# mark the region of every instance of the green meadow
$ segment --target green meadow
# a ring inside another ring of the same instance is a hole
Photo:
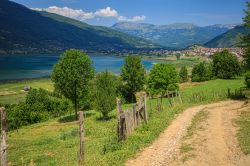
[[[26,94],[27,93],[23,90],[24,86],[29,86],[33,88],[42,88],[51,91],[53,91],[53,85],[52,81],[48,78],[40,78],[42,79],[26,80],[17,82],[7,83],[0,83],[0,104],[15,104],[19,102],[24,100]]]
[[[117,138],[117,126],[116,109],[110,114],[112,118],[108,121],[100,120],[101,115],[97,112],[93,110],[85,112],[85,165],[123,165],[126,160],[131,158],[143,148],[147,146],[155,140],[159,135],[171,122],[177,115],[187,108],[196,105],[214,102],[227,99],[227,89],[231,88],[232,91],[237,88],[244,87],[244,83],[242,78],[228,80],[215,80],[199,83],[189,83],[181,84],[181,90],[182,104],[179,98],[171,98],[172,106],[167,98],[163,99],[164,110],[159,112],[156,109],[157,98],[147,102],[149,118],[148,124],[143,124],[130,135],[126,141],[118,143]],[[8,141],[8,148],[9,160],[12,165],[18,165],[30,163],[43,166],[54,165],[76,165],[77,161],[77,155],[79,147],[78,128],[78,122],[73,120],[73,115],[53,119],[45,122],[28,126],[9,132]],[[46,88],[52,91],[53,87],[49,80],[43,80],[31,81],[29,85],[36,87]],[[1,85],[1,90],[8,88],[17,92],[27,83],[18,83]],[[10,104],[14,95],[7,95],[12,97],[7,100]],[[123,105],[124,109],[132,106],[130,105]],[[152,109],[150,110],[150,103],[151,101]]]

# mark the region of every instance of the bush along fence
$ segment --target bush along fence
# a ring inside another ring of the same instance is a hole
[[[122,110],[121,102],[120,99],[117,98],[117,102],[118,120],[118,141],[121,141],[126,139],[134,130],[136,128],[143,122],[147,123],[148,122],[148,118],[146,104],[146,95],[145,95],[141,97],[140,98],[137,103],[133,105],[133,108],[128,109],[125,111]]]

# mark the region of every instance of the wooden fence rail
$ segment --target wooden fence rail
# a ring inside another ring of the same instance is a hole
[[[148,122],[148,118],[146,104],[146,95],[142,96],[137,103],[133,105],[133,107],[128,109],[125,111],[122,110],[121,102],[120,99],[117,99],[117,103],[118,119],[118,139],[119,141],[124,140],[128,137],[127,136],[131,134],[134,130],[136,128],[144,121],[146,123]]]
[[[2,166],[7,166],[7,122],[6,111],[4,107],[1,107],[0,110],[1,129],[0,146],[0,159],[1,157],[0,164]]]

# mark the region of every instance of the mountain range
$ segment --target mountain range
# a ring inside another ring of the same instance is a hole
[[[178,23],[166,25],[155,25],[151,24],[139,23],[122,22],[120,23],[114,24],[111,28],[125,33],[146,39],[166,47],[175,48],[179,49],[182,48],[186,48],[186,47],[194,44],[198,44],[202,45],[208,42],[218,36],[234,28],[237,24],[232,24],[224,25],[218,24],[209,26],[201,27],[193,24],[187,23]]]
[[[82,49],[88,52],[115,52],[146,51],[158,49],[182,49],[194,44],[203,45],[207,47],[234,47],[238,45],[242,36],[249,33],[250,31],[241,25],[231,24],[225,25],[219,24],[201,27],[190,23],[178,23],[166,25],[157,25],[142,23],[122,22],[114,24],[112,27],[96,26],[90,25],[83,22],[59,15],[42,11],[34,11],[24,6],[8,0],[1,0],[0,7],[0,55],[7,54],[55,53],[60,53],[69,48],[73,48]]]
[[[72,19],[55,14],[44,12],[40,12],[34,11],[22,5],[6,0],[1,0],[0,7],[0,18],[1,22],[0,27],[0,54],[9,54],[50,53],[61,52],[66,49],[71,48],[83,49],[83,50],[99,52],[136,50],[156,48],[160,46],[144,39],[122,33],[106,27],[100,26],[94,26]]]

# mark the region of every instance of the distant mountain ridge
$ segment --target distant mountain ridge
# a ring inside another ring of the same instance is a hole
[[[228,31],[216,37],[210,41],[206,43],[205,44],[206,47],[217,48],[222,48],[239,47],[240,45],[240,44],[242,37],[250,33],[250,30],[247,28],[243,26],[236,26],[235,28],[231,29]]]
[[[62,52],[66,49],[71,48],[83,49],[88,51],[103,52],[115,51],[134,50],[156,48],[160,46],[144,39],[125,34],[109,28],[100,26],[92,26],[82,22],[55,14],[44,12],[39,12],[29,9],[22,5],[6,0],[1,0],[0,7],[0,54],[11,54],[48,53]]]
[[[156,25],[143,23],[139,23],[121,22],[122,23],[117,23],[112,26],[113,29],[132,35],[146,39],[158,44],[162,45],[167,47],[180,49],[181,48],[185,48],[190,45],[197,44],[204,44],[216,37],[220,35],[237,26],[237,24],[228,24],[224,25],[220,24],[202,27],[189,23],[178,23],[166,25]]]

